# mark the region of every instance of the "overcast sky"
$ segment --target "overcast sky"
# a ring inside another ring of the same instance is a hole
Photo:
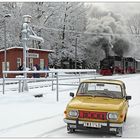
[[[121,3],[119,2],[120,3],[116,2],[112,3],[114,2],[110,3],[112,2],[100,3],[102,2],[98,3],[96,1],[95,5],[99,5],[98,6],[103,8],[105,10],[113,11],[120,14],[125,16],[129,16],[135,13],[140,13],[140,2],[134,3],[133,2],[129,3],[123,2]]]

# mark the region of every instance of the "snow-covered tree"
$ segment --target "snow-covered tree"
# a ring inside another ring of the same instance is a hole
[[[40,46],[42,48],[52,49],[55,50],[55,53],[51,54],[51,57],[50,62],[53,64],[61,67],[61,62],[66,59],[70,59],[75,60],[75,55],[74,57],[75,51],[75,47],[76,37],[78,41],[77,49],[78,47],[78,52],[81,52],[76,56],[78,56],[78,60],[82,58],[80,54],[82,54],[81,51],[81,36],[80,34],[76,32],[81,32],[85,30],[86,22],[85,14],[86,12],[84,5],[84,3],[73,2],[41,2],[36,2],[34,3],[23,3],[22,6],[22,15],[27,13],[32,16],[32,23],[37,34],[43,37],[45,42]],[[39,47],[38,45],[39,44],[34,43],[34,47]]]
[[[5,47],[4,46],[4,21],[5,19],[6,29],[6,41],[7,47],[16,46],[14,45],[19,45],[19,41],[20,29],[20,25],[21,27],[19,20],[20,22],[19,13],[20,13],[19,10],[20,10],[16,2],[5,2],[0,3],[0,15],[1,19],[0,24],[0,32],[1,30],[0,38],[2,43],[0,45],[1,48]],[[6,14],[12,15],[9,17],[5,17]]]
[[[50,64],[59,67],[63,66],[65,61],[73,63],[77,60],[79,64],[83,62],[88,68],[92,68],[99,64],[99,61],[106,56],[113,54],[122,55],[125,53],[129,52],[131,44],[132,38],[124,35],[131,31],[134,35],[135,33],[139,34],[139,21],[138,14],[128,20],[128,27],[123,18],[119,14],[108,11],[93,5],[92,3],[88,8],[87,3],[77,2],[24,2],[2,2],[0,5],[0,15],[1,19],[3,19],[4,14],[10,13],[11,17],[6,19],[6,30],[7,46],[9,47],[17,45],[21,45],[21,39],[20,41],[22,26],[22,15],[31,15],[32,17],[31,23],[30,25],[37,35],[44,38],[44,44],[37,41],[30,41],[28,45],[29,47],[51,49],[55,51],[50,56]],[[0,47],[4,47],[4,31],[3,20],[1,20],[0,23],[0,32],[1,30],[0,39],[1,42]]]
[[[140,49],[139,47],[140,41],[140,13],[135,13],[129,17],[127,17],[127,22],[128,30],[131,35],[130,37],[131,43],[131,47],[129,52],[129,56],[130,54],[131,56],[139,58],[140,57],[139,53]]]

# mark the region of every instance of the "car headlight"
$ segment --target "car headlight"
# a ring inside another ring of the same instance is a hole
[[[116,113],[108,113],[108,120],[117,120],[118,118],[118,114]]]
[[[78,110],[71,110],[70,112],[69,110],[68,116],[71,117],[76,117],[77,118],[79,114]]]

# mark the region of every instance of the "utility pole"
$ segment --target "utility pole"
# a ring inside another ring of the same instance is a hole
[[[76,36],[75,45],[75,69],[77,69],[77,38]]]
[[[6,19],[7,17],[11,17],[11,14],[6,14],[4,17],[4,70],[7,71],[7,55],[6,54],[7,46],[6,41],[7,43],[6,36]]]
[[[6,52],[7,48],[6,43],[6,21],[4,17],[4,70],[7,71],[7,59]]]

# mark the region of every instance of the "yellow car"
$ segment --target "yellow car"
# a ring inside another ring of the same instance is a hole
[[[126,120],[129,105],[128,104],[128,100],[130,100],[132,96],[127,96],[126,91],[125,85],[122,81],[118,80],[95,79],[91,80],[86,80],[80,83],[79,87],[75,96],[74,98],[74,92],[69,95],[73,97],[71,100],[68,104],[65,111],[64,110],[65,115],[64,122],[67,123],[67,129],[69,133],[75,132],[76,129],[100,129],[98,130],[114,133],[119,136],[122,136],[122,129],[123,125]]]

